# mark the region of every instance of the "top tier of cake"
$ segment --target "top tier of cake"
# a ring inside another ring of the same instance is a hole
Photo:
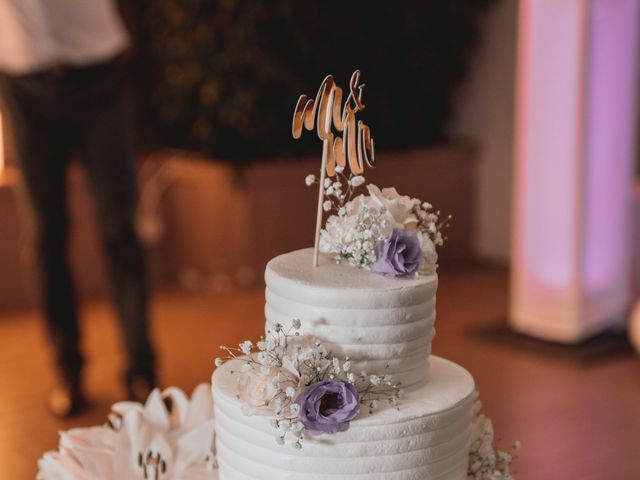
[[[347,265],[337,264],[327,256],[321,255],[319,267],[312,267],[312,249],[304,249],[278,256],[269,262],[266,269],[266,303],[265,310],[268,330],[278,323],[288,327],[295,318],[301,321],[301,333],[315,336],[341,357],[350,357],[355,372],[365,371],[369,374],[390,374],[406,388],[421,386],[426,380],[426,368],[434,334],[435,306],[435,295],[437,287],[437,276],[387,277]]]

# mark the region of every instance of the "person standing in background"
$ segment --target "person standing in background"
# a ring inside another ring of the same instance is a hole
[[[142,250],[134,229],[137,189],[132,142],[132,132],[125,72],[121,57],[130,41],[113,0],[0,0],[0,99],[9,122],[25,185],[35,218],[36,245],[41,291],[48,335],[56,356],[60,381],[50,394],[49,405],[54,415],[65,416],[78,412],[85,404],[81,386],[83,359],[80,349],[76,299],[67,259],[68,219],[65,203],[65,177],[72,155],[76,153],[86,172],[95,201],[99,226],[112,281],[113,297],[121,324],[128,365],[124,379],[130,399],[143,401],[156,383],[154,353],[148,334],[148,289]]]

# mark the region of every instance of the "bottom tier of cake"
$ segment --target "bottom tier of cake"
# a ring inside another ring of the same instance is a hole
[[[472,376],[463,368],[454,363],[431,355],[427,385],[406,394],[398,409],[389,406],[381,407],[371,414],[364,412],[343,432],[306,437],[302,449],[296,450],[290,444],[278,445],[275,440],[276,432],[270,423],[269,417],[243,415],[240,402],[236,395],[236,376],[230,372],[239,369],[238,363],[230,362],[217,369],[212,379],[216,425],[216,445],[220,480],[267,480],[271,479],[326,480],[346,479],[391,480],[466,480],[474,394],[474,382]]]

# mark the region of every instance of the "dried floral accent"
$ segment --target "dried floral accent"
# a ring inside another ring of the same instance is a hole
[[[515,480],[510,471],[510,465],[512,464],[515,454],[521,447],[520,442],[516,441],[511,450],[507,452],[499,450],[494,447],[494,432],[491,420],[481,413],[481,402],[477,400],[474,406],[474,419],[472,425],[472,431],[470,451],[469,455],[468,480]]]
[[[404,392],[390,375],[370,375],[365,372],[357,374],[351,371],[351,364],[348,358],[342,360],[335,356],[319,341],[313,337],[300,334],[301,322],[296,318],[288,328],[276,323],[255,345],[248,341],[244,342],[237,348],[220,347],[227,353],[227,357],[215,359],[217,366],[232,358],[241,361],[240,371],[233,371],[238,377],[238,395],[244,414],[271,416],[277,443],[284,444],[289,437],[295,448],[301,449],[305,434],[332,433],[348,428],[350,421],[357,417],[362,406],[372,413],[382,402],[397,407]]]

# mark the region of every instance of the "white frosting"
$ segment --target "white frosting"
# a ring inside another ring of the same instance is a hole
[[[301,333],[318,337],[340,357],[350,356],[355,371],[365,370],[368,374],[389,373],[406,387],[416,388],[426,383],[425,373],[434,333],[435,307],[435,295],[437,287],[437,276],[387,277],[348,265],[338,265],[326,255],[320,255],[319,267],[312,267],[312,249],[304,249],[278,256],[269,262],[266,269],[266,330],[278,322],[288,327],[293,319],[301,319]]]
[[[305,437],[302,450],[296,450],[290,445],[278,445],[275,440],[276,430],[271,426],[269,416],[243,416],[240,402],[237,398],[237,378],[230,370],[240,370],[239,362],[230,362],[217,369],[212,379],[216,421],[216,440],[220,480],[286,480],[290,479],[311,480],[361,479],[368,480],[466,480],[474,388],[474,383],[470,374],[460,366],[432,355],[426,384],[408,393],[401,401],[399,410],[389,406],[382,407],[370,415],[364,410],[359,418],[351,422],[349,429],[343,432]]]

